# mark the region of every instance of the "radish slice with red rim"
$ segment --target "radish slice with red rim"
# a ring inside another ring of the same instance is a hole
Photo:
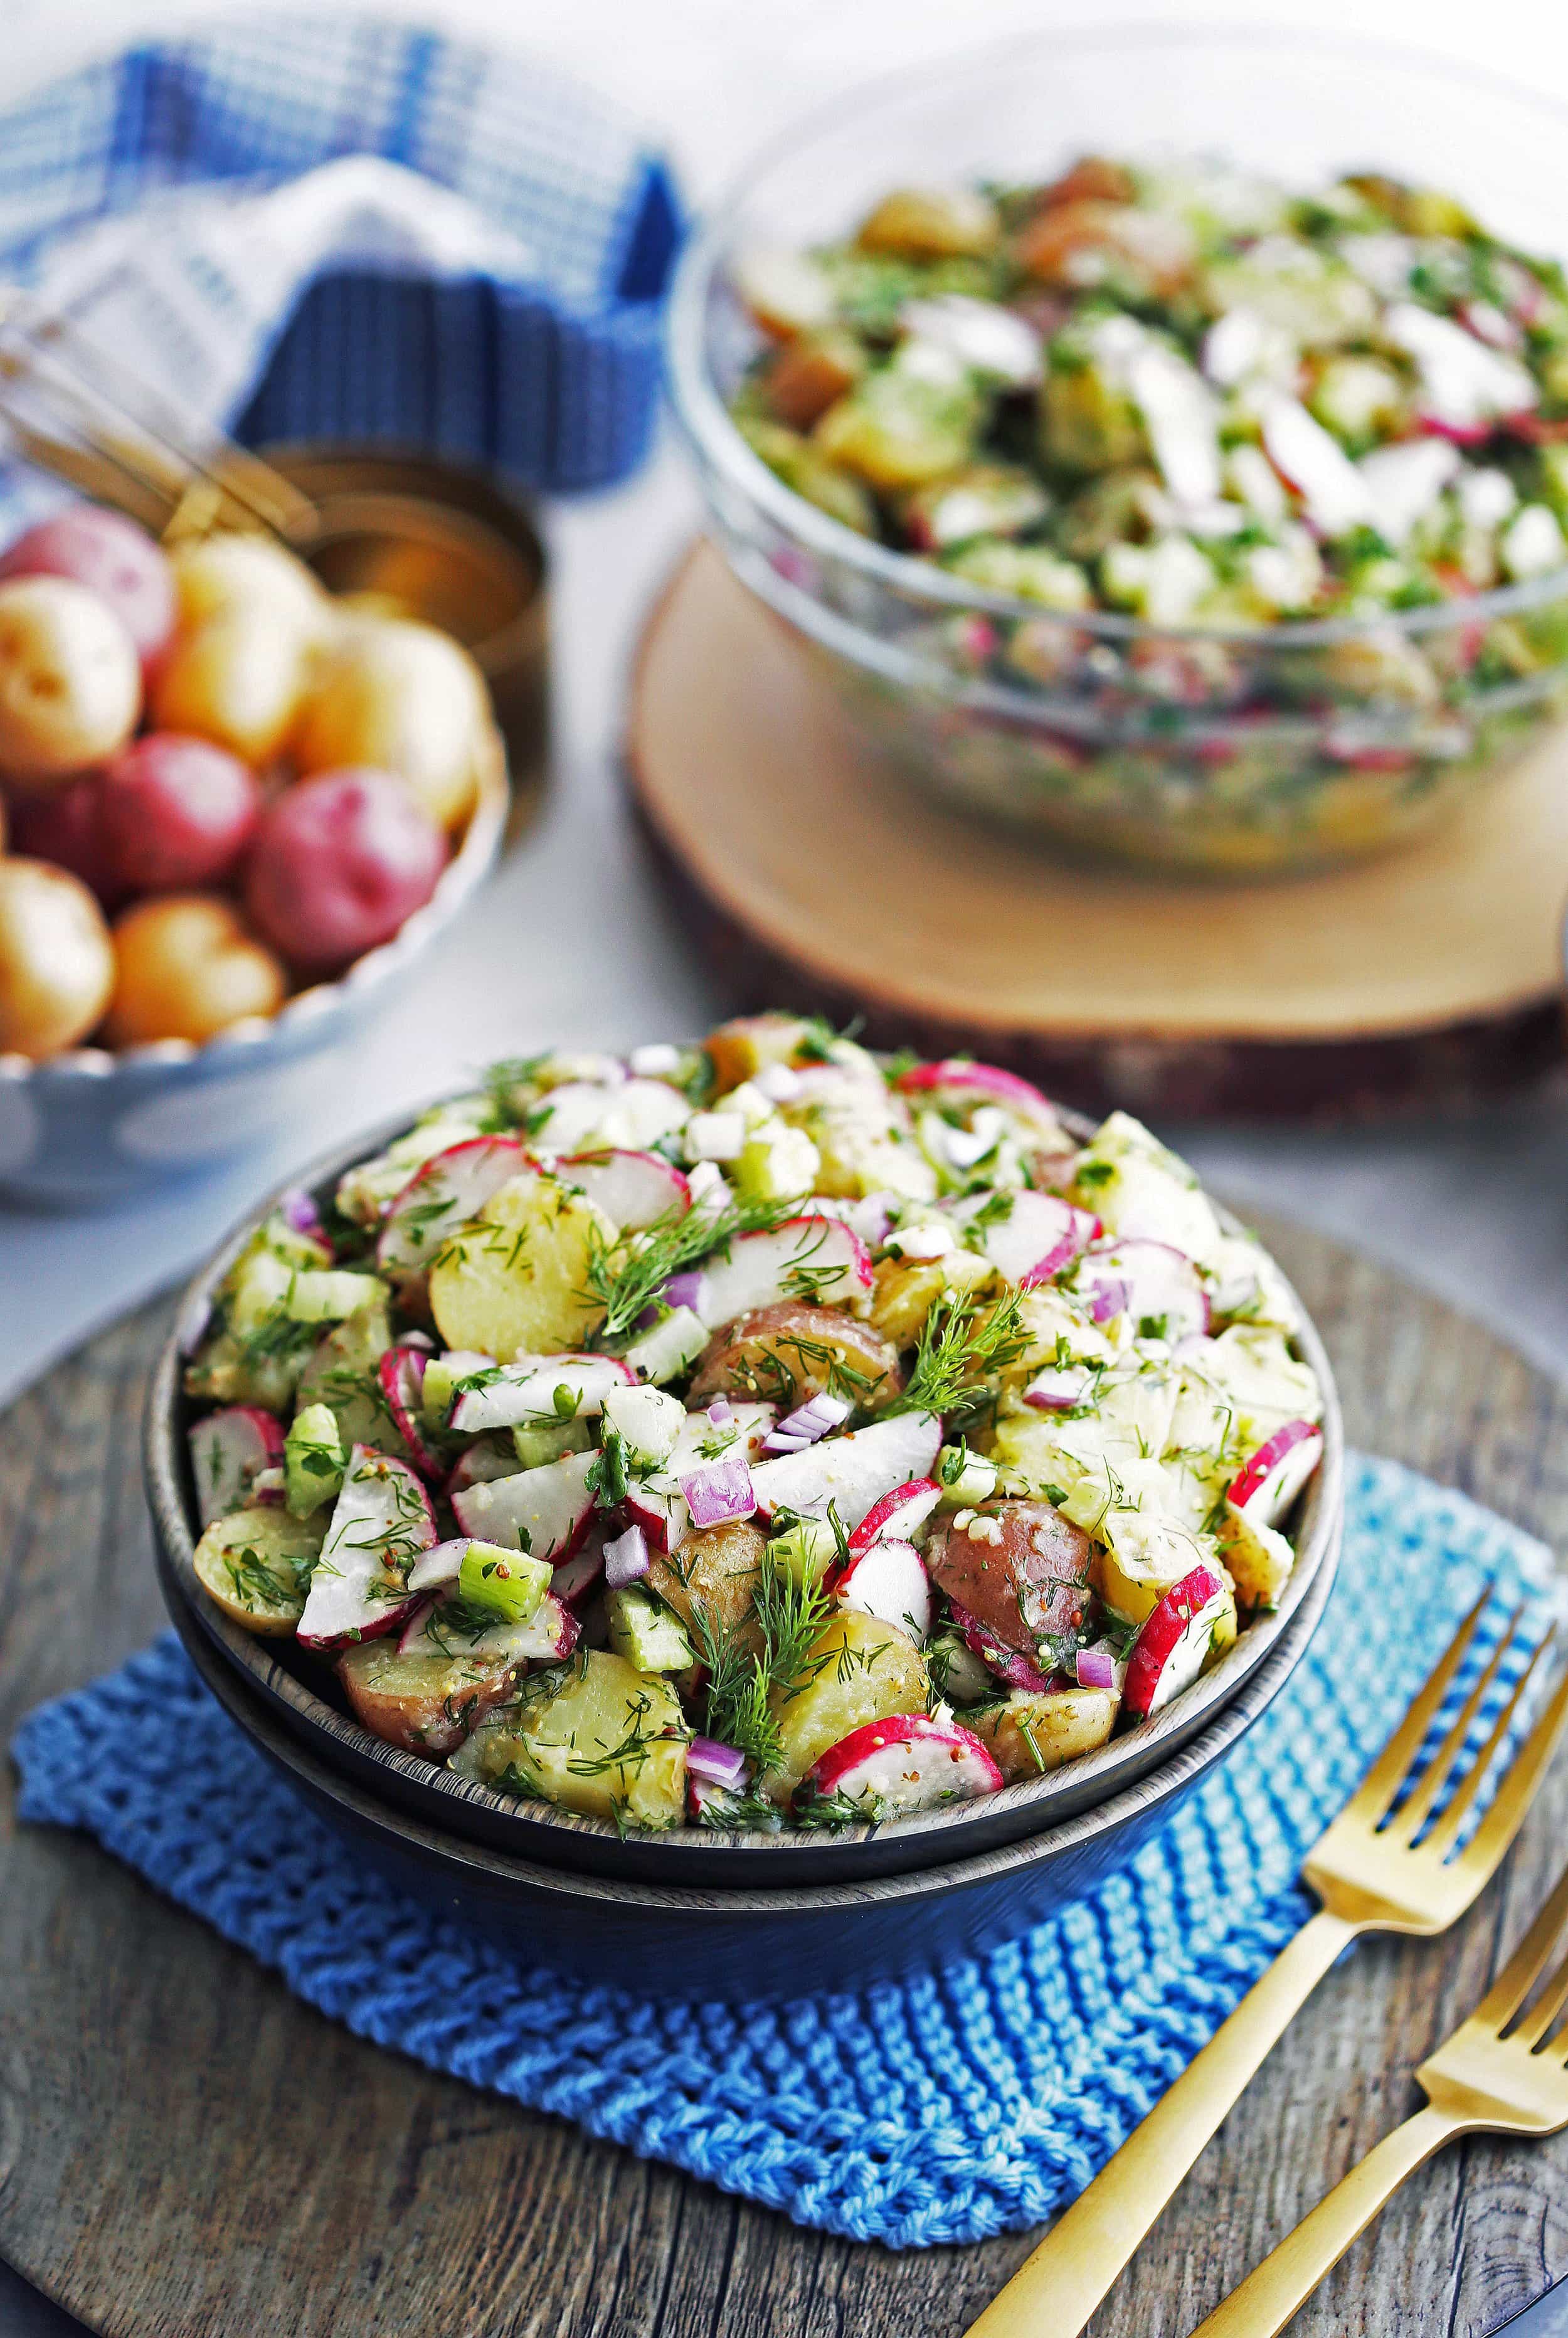
[[[377,1268],[397,1277],[421,1276],[449,1235],[475,1216],[502,1184],[531,1164],[518,1139],[498,1135],[469,1139],[439,1153],[421,1164],[392,1203],[377,1244]]]
[[[1297,1419],[1276,1430],[1252,1455],[1228,1488],[1228,1499],[1252,1521],[1273,1528],[1285,1516],[1319,1464],[1324,1449],[1323,1433],[1311,1422]]]
[[[358,1444],[353,1449],[311,1581],[296,1636],[307,1646],[329,1646],[385,1632],[400,1624],[419,1595],[408,1591],[408,1577],[418,1557],[438,1541],[429,1495],[415,1472],[403,1462]]]
[[[420,1398],[428,1358],[422,1351],[401,1343],[384,1353],[378,1367],[378,1380],[385,1403],[417,1469],[433,1483],[446,1475],[447,1462],[427,1439],[420,1410]]]
[[[834,1579],[833,1588],[841,1605],[904,1629],[921,1645],[930,1636],[933,1615],[933,1596],[931,1581],[918,1549],[908,1540],[882,1537],[856,1554]]]
[[[281,1424],[272,1414],[256,1406],[233,1406],[207,1416],[190,1428],[188,1443],[200,1519],[203,1528],[216,1518],[242,1507],[260,1475],[282,1462],[285,1439]]]
[[[866,1821],[908,1816],[998,1792],[1004,1781],[984,1743],[958,1723],[942,1723],[923,1714],[911,1714],[866,1724],[827,1751],[807,1773],[806,1787],[817,1795],[866,1806]]]

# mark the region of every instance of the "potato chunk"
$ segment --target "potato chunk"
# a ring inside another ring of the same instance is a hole
[[[459,1764],[465,1773],[517,1792],[531,1793],[587,1815],[660,1829],[678,1823],[685,1807],[686,1731],[678,1700],[664,1681],[640,1674],[621,1657],[606,1651],[581,1650],[568,1664],[529,1677],[518,1698],[484,1723],[463,1748]]]
[[[551,1354],[580,1348],[603,1312],[587,1291],[588,1268],[597,1244],[612,1243],[615,1230],[606,1217],[582,1194],[546,1173],[531,1171],[508,1180],[486,1202],[478,1220],[454,1235],[429,1268],[429,1305],[439,1331],[449,1348],[479,1351],[508,1362],[520,1354]]]
[[[791,1406],[827,1389],[870,1408],[899,1393],[903,1382],[895,1347],[864,1323],[841,1311],[800,1301],[783,1301],[746,1314],[716,1333],[698,1364],[687,1400],[693,1404],[722,1392]]]
[[[1111,1736],[1120,1702],[1113,1690],[1073,1686],[1057,1692],[1015,1692],[1004,1704],[964,1715],[965,1723],[987,1744],[1006,1781],[1012,1783],[1041,1775],[1096,1749]]]
[[[518,1670],[517,1663],[456,1650],[449,1655],[399,1655],[395,1634],[365,1641],[346,1649],[338,1661],[337,1673],[356,1715],[367,1729],[389,1744],[431,1755],[448,1754],[463,1742],[478,1720],[506,1695]]]
[[[303,1612],[311,1570],[323,1541],[325,1519],[296,1519],[281,1507],[257,1505],[232,1512],[210,1524],[195,1548],[193,1565],[199,1581],[230,1619],[260,1636],[283,1636],[292,1633]]]
[[[703,1623],[718,1635],[737,1631],[750,1653],[760,1653],[761,1638],[752,1610],[765,1545],[762,1532],[749,1521],[733,1521],[691,1532],[674,1553],[654,1555],[646,1579],[648,1587],[668,1604],[687,1626],[699,1655],[704,1643]]]
[[[845,1607],[836,1612],[811,1645],[794,1690],[775,1689],[770,1701],[783,1748],[783,1764],[764,1782],[771,1798],[786,1802],[807,1771],[831,1747],[862,1725],[898,1714],[925,1711],[930,1684],[923,1657],[909,1636],[896,1626]]]
[[[1081,1623],[1090,1599],[1090,1537],[1047,1501],[1007,1500],[973,1511],[962,1511],[928,1544],[925,1556],[933,1580],[997,1640],[1050,1668]]]

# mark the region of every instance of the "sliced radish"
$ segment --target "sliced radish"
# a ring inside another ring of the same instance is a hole
[[[839,1574],[832,1586],[842,1605],[905,1629],[918,1644],[929,1637],[933,1614],[932,1587],[922,1559],[912,1542],[897,1538],[881,1538],[851,1557],[850,1564]]]
[[[1313,1424],[1298,1418],[1277,1429],[1251,1455],[1228,1488],[1228,1498],[1250,1521],[1273,1528],[1286,1514],[1318,1465],[1325,1449],[1322,1432]]]
[[[446,1475],[447,1462],[427,1441],[420,1407],[422,1388],[428,1359],[422,1350],[400,1344],[385,1352],[376,1370],[382,1395],[397,1428],[421,1474],[434,1482]]]
[[[379,1635],[401,1623],[419,1594],[409,1591],[408,1578],[419,1555],[436,1545],[437,1534],[429,1498],[417,1474],[406,1464],[356,1443],[335,1505],[298,1628],[299,1641],[309,1646],[329,1646]]]
[[[1151,1321],[1164,1324],[1159,1335],[1173,1344],[1189,1335],[1208,1332],[1211,1302],[1194,1262],[1170,1244],[1149,1239],[1130,1238],[1097,1246],[1083,1258],[1075,1287],[1097,1323],[1125,1311],[1138,1327]]]
[[[469,1547],[469,1537],[460,1537],[435,1544],[416,1560],[408,1578],[408,1590],[419,1593],[437,1591],[458,1579],[463,1558]]]
[[[745,1463],[755,1462],[776,1418],[776,1408],[768,1403],[732,1400],[730,1421],[715,1425],[705,1410],[688,1414],[669,1455],[661,1465],[629,1479],[626,1514],[643,1531],[650,1549],[662,1552],[676,1549],[693,1528],[681,1481],[709,1466],[732,1459]]]
[[[1336,537],[1373,518],[1372,497],[1356,467],[1336,440],[1298,401],[1281,395],[1269,400],[1263,414],[1262,432],[1265,449],[1277,469],[1300,498],[1307,520],[1326,536]]]
[[[1055,1110],[1049,1098],[1030,1082],[1001,1067],[960,1058],[912,1066],[900,1076],[896,1086],[904,1093],[929,1095],[938,1102],[950,1101],[961,1107],[978,1101],[991,1102],[1033,1117],[1055,1121]]]
[[[553,1593],[547,1593],[528,1620],[521,1625],[499,1621],[472,1637],[443,1624],[443,1603],[438,1598],[426,1599],[408,1620],[399,1644],[399,1655],[462,1656],[510,1665],[531,1661],[553,1661],[570,1653],[580,1632],[576,1618]]]
[[[692,1190],[685,1174],[659,1155],[643,1151],[611,1150],[567,1156],[558,1164],[558,1173],[599,1208],[618,1230],[638,1230],[669,1219],[685,1216],[692,1205]]]
[[[551,1596],[573,1607],[599,1583],[605,1573],[605,1544],[602,1537],[590,1532],[579,1548],[568,1558],[557,1564],[551,1586]]]
[[[452,1495],[452,1509],[461,1528],[472,1537],[522,1550],[537,1558],[557,1561],[571,1555],[584,1538],[594,1514],[594,1498],[587,1478],[597,1456],[591,1453],[572,1453],[544,1466],[470,1486]]]
[[[997,1792],[1004,1781],[983,1742],[957,1723],[940,1723],[923,1714],[910,1714],[871,1723],[851,1733],[820,1757],[807,1775],[806,1785],[823,1796],[842,1795],[852,1803],[865,1801],[877,1817],[902,1817]]]
[[[593,1151],[644,1148],[685,1125],[690,1115],[690,1106],[679,1091],[663,1081],[631,1077],[609,1086],[573,1081],[548,1090],[531,1113],[529,1127],[536,1148],[559,1157]]]
[[[928,1476],[914,1478],[895,1488],[873,1506],[849,1537],[849,1548],[853,1554],[866,1550],[881,1539],[908,1540],[924,1522],[942,1499],[942,1488]]]
[[[528,1165],[528,1158],[517,1137],[487,1135],[462,1142],[431,1156],[415,1173],[392,1203],[377,1245],[377,1265],[383,1272],[401,1276],[421,1274],[452,1233],[474,1217],[499,1187]]]
[[[1504,418],[1527,412],[1538,403],[1538,390],[1530,370],[1515,359],[1488,346],[1456,320],[1413,302],[1396,302],[1386,311],[1382,329],[1386,339],[1414,360],[1422,378],[1422,411],[1438,427],[1452,435],[1474,431],[1486,436],[1486,427]]]
[[[1081,1402],[1098,1377],[1093,1367],[1079,1364],[1070,1364],[1064,1366],[1052,1366],[1040,1372],[1023,1390],[1023,1402],[1035,1409],[1050,1411],[1070,1410]]]
[[[931,1473],[942,1440],[941,1419],[923,1411],[889,1417],[843,1435],[831,1438],[799,1453],[763,1462],[752,1470],[753,1489],[759,1508],[767,1517],[785,1508],[804,1516],[825,1516],[831,1503],[846,1531],[856,1529],[884,1497]]]
[[[281,1423],[268,1411],[255,1406],[236,1406],[210,1414],[189,1430],[189,1450],[202,1527],[242,1506],[260,1474],[279,1465],[283,1459],[284,1437]]]
[[[843,1219],[814,1215],[789,1219],[776,1228],[735,1237],[727,1258],[715,1258],[702,1270],[698,1291],[677,1303],[691,1304],[709,1329],[716,1329],[744,1314],[795,1297],[827,1305],[860,1296],[872,1288],[874,1277],[871,1254],[864,1243]]]
[[[1060,1197],[1023,1188],[1012,1194],[1007,1216],[982,1224],[979,1239],[981,1252],[1008,1281],[1024,1289],[1039,1285],[1063,1272],[1100,1233],[1100,1220]]]
[[[553,1426],[573,1418],[597,1415],[611,1390],[635,1383],[635,1373],[618,1359],[599,1355],[564,1354],[547,1358],[528,1357],[497,1370],[482,1387],[464,1390],[453,1407],[450,1427],[464,1435],[525,1423]]]
[[[519,1459],[510,1440],[497,1437],[478,1440],[468,1448],[453,1467],[445,1488],[449,1502],[469,1488],[517,1475]]]
[[[1129,1711],[1145,1715],[1158,1711],[1198,1678],[1209,1650],[1213,1629],[1226,1613],[1230,1596],[1218,1574],[1208,1566],[1198,1566],[1164,1594],[1141,1628],[1128,1662],[1124,1697]]]

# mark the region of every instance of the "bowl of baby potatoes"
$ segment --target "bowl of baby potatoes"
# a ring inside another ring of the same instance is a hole
[[[459,644],[436,628],[332,597],[283,543],[262,533],[213,532],[165,546],[121,513],[84,501],[36,524],[0,553],[0,1195],[59,1206],[90,1205],[213,1162],[286,1119],[321,1076],[323,1053],[363,1023],[486,874],[498,850],[508,801],[505,760],[480,672]]]

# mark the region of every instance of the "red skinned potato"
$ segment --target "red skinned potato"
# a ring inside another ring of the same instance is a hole
[[[883,1403],[900,1392],[903,1381],[896,1349],[869,1326],[840,1310],[799,1300],[784,1300],[744,1314],[715,1334],[697,1365],[687,1400],[693,1405],[715,1394],[738,1395],[792,1404],[840,1382],[845,1366],[854,1377],[850,1385],[869,1407]]]
[[[146,679],[172,636],[176,615],[173,577],[163,550],[145,531],[122,514],[84,502],[45,520],[25,532],[0,556],[0,581],[17,576],[46,575],[70,579],[88,588],[113,610],[127,629]]]
[[[246,903],[258,930],[294,966],[309,973],[329,973],[389,940],[432,893],[449,855],[444,836],[397,778],[380,770],[353,769],[322,773],[294,786],[265,808],[245,873]]]
[[[134,645],[122,620],[100,596],[72,580],[50,575],[15,577],[0,584],[0,774],[20,789],[45,791],[119,750],[135,727],[142,702],[141,668]]]
[[[67,871],[34,860],[12,858],[0,860],[0,1053],[17,1053],[37,1061],[77,1044],[94,1028],[108,1001],[114,977],[114,959],[108,931],[96,901],[84,886]]]
[[[1089,1603],[1090,1537],[1046,1501],[1007,1500],[971,1511],[962,1511],[926,1545],[926,1565],[934,1581],[1002,1646],[1021,1653],[1049,1671],[1060,1652],[1051,1644],[1076,1632]]]
[[[113,1045],[129,1046],[177,1038],[200,1044],[237,1021],[275,1014],[287,992],[287,978],[275,956],[249,935],[231,902],[211,895],[164,895],[138,904],[122,915],[113,930],[116,975],[107,1028]]]
[[[237,758],[205,740],[171,732],[154,732],[131,742],[113,757],[97,780],[97,836],[113,881],[122,894],[181,890],[220,883],[229,876],[255,830],[260,809],[260,790],[253,773]]]
[[[12,815],[12,846],[15,851],[68,870],[90,889],[105,910],[112,912],[124,903],[126,889],[113,869],[103,830],[101,775],[94,771],[69,781],[46,794],[18,796]]]

